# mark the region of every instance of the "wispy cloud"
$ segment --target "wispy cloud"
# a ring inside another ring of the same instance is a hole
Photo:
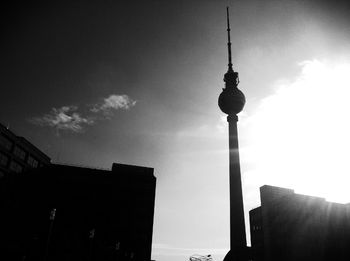
[[[52,108],[50,112],[40,117],[36,117],[29,119],[29,122],[41,126],[47,126],[56,129],[57,133],[61,130],[71,131],[76,133],[80,133],[84,131],[86,126],[95,124],[97,120],[103,120],[110,119],[113,114],[113,112],[120,109],[127,110],[136,105],[136,101],[132,99],[127,95],[119,95],[113,94],[105,98],[103,98],[101,103],[95,103],[91,105],[85,105],[85,110],[82,109],[75,105],[65,106],[58,108]],[[82,113],[82,111],[86,111],[87,108],[88,113]]]
[[[101,112],[106,115],[111,115],[112,111],[121,109],[126,110],[127,110],[136,105],[136,101],[132,99],[127,95],[117,95],[113,94],[108,97],[103,99],[103,102],[92,105],[92,108],[89,110],[92,112],[97,113]]]
[[[30,119],[30,122],[42,126],[47,126],[55,128],[57,131],[62,130],[69,130],[75,132],[83,132],[83,125],[91,125],[95,123],[95,120],[91,117],[83,117],[78,111],[77,113],[78,107],[76,106],[64,106],[60,108],[52,108],[51,112],[41,117],[37,117]]]

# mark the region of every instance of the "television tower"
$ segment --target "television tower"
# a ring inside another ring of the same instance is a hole
[[[218,99],[218,104],[222,112],[228,114],[227,118],[229,130],[229,172],[230,194],[230,250],[225,257],[223,261],[246,261],[247,257],[246,248],[247,250],[246,240],[244,214],[242,190],[238,143],[237,124],[238,119],[237,114],[242,111],[245,104],[245,96],[237,87],[239,83],[238,72],[235,72],[232,67],[231,46],[230,34],[229,9],[227,6],[227,14],[228,54],[228,70],[224,76],[225,87],[223,89]]]

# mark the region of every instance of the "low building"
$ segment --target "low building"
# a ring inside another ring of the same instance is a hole
[[[0,123],[0,178],[5,176],[11,173],[20,173],[25,171],[31,168],[36,168],[49,165],[51,160],[48,156],[39,149],[24,138],[20,136],[18,136]]]
[[[0,227],[1,231],[0,235],[1,241],[0,248],[0,260],[48,260],[52,261],[85,260],[141,260],[146,261],[151,259],[151,253],[155,197],[156,179],[151,168],[118,164],[113,164],[112,170],[105,170],[62,165],[52,164],[46,167],[29,171],[26,175],[14,174],[5,179],[7,192],[1,206]]]
[[[350,260],[350,208],[349,204],[331,203],[322,198],[296,194],[293,190],[270,186],[264,186],[260,188],[261,206],[250,211],[250,226],[253,260],[278,261],[329,260]]]

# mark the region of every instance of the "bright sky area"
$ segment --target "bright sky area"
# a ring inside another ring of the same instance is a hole
[[[349,101],[350,41],[349,4],[341,1],[208,1],[155,1],[141,3],[122,1],[91,2],[63,1],[14,5],[3,12],[4,36],[2,44],[1,72],[0,121],[47,153],[56,162],[110,168],[113,162],[154,167],[157,180],[157,187],[153,242],[153,258],[160,261],[186,261],[191,254],[212,254],[215,260],[221,260],[229,248],[228,151],[227,122],[217,105],[217,99],[224,84],[222,80],[227,67],[226,24],[226,5],[231,6],[232,48],[234,69],[240,73],[240,89],[246,94],[247,105],[239,116],[239,136],[246,223],[248,223],[248,211],[260,204],[259,187],[265,184],[291,188],[300,193],[324,197],[329,201],[350,202],[348,149],[350,145]]]

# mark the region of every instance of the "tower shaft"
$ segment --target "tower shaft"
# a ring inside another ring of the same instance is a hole
[[[228,115],[227,119],[229,127],[229,165],[230,199],[230,244],[231,250],[238,252],[243,251],[246,247],[246,236],[245,229],[244,212],[242,190],[241,176],[240,165],[239,153],[238,136],[237,125],[238,117],[235,115]]]

